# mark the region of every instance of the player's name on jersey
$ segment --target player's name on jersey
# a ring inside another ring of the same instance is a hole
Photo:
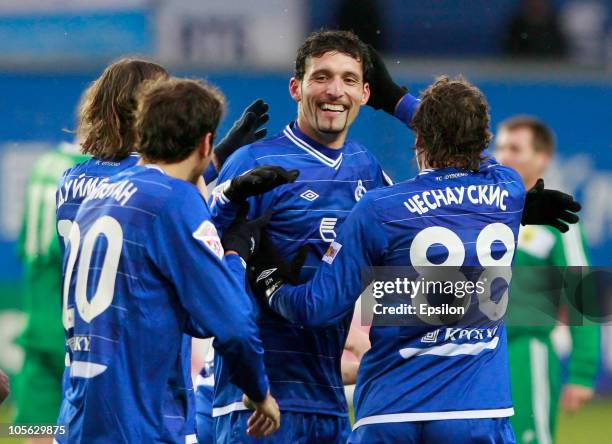
[[[84,173],[78,176],[65,182],[62,187],[58,191],[58,208],[60,208],[65,202],[77,199],[81,199],[88,195],[100,184],[107,181],[107,178],[87,176]]]
[[[428,190],[415,194],[407,199],[404,203],[405,206],[410,212],[421,215],[428,212],[442,207],[454,205],[462,205],[465,199],[475,205],[484,205],[493,206],[505,211],[506,209],[506,199],[509,195],[508,191],[496,185],[471,185],[467,187],[448,187],[440,189],[434,189]]]
[[[103,199],[110,197],[114,199],[123,207],[129,200],[139,189],[129,180],[122,180],[114,183],[107,183],[107,181],[102,181],[92,192],[87,195],[83,201],[84,204],[92,200]]]

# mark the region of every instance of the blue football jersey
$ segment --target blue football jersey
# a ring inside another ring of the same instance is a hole
[[[211,197],[211,210],[218,229],[223,230],[235,217],[236,207],[222,194],[228,180],[257,166],[276,165],[289,169],[298,169],[301,173],[294,183],[281,186],[267,193],[249,199],[250,217],[254,218],[271,211],[272,216],[265,230],[284,258],[292,258],[304,244],[309,244],[314,251],[304,267],[304,279],[310,277],[318,266],[320,259],[353,207],[367,191],[386,185],[388,181],[375,157],[358,143],[348,140],[341,149],[330,149],[307,137],[293,122],[276,136],[243,148],[230,157],[219,173],[218,186]],[[343,389],[340,367],[340,361],[352,314],[348,312],[333,325],[322,328],[307,328],[289,323],[265,307],[259,307],[258,324],[265,351],[265,363],[271,386],[271,393],[277,400],[282,410],[288,411],[345,416],[348,411]],[[246,408],[241,404],[241,392],[228,381],[224,359],[215,357],[215,396],[213,417]]]
[[[301,325],[318,326],[334,324],[353,311],[353,305],[368,282],[362,282],[362,270],[375,266],[405,267],[421,276],[434,265],[444,266],[445,273],[460,272],[461,267],[473,267],[487,273],[487,267],[504,267],[507,272],[513,259],[525,196],[522,180],[515,171],[489,160],[484,162],[478,172],[449,168],[423,171],[414,179],[389,187],[368,192],[349,216],[336,239],[331,245],[312,281],[298,286],[283,285],[269,301],[271,307],[282,316]],[[506,340],[503,319],[486,312],[501,302],[493,297],[489,304],[472,294],[470,305],[477,314],[467,325],[442,326],[415,325],[373,326],[370,332],[371,348],[361,361],[355,395],[356,427],[367,424],[445,419],[506,417],[513,414],[509,382]]]
[[[68,235],[70,225],[74,221],[79,208],[83,200],[96,186],[109,177],[135,165],[139,159],[139,154],[133,153],[128,156],[120,159],[106,159],[92,158],[80,163],[65,171],[60,180],[56,196],[56,214],[58,223],[57,227],[60,240],[60,247],[63,255],[65,248],[65,242]]]
[[[186,335],[195,324],[204,335],[214,335],[216,351],[224,356],[230,380],[255,399],[262,400],[267,393],[268,385],[263,363],[263,352],[254,319],[252,304],[244,290],[244,264],[237,255],[225,256],[206,203],[193,184],[165,175],[158,167],[133,166],[108,179],[87,194],[69,228],[67,245],[64,257],[63,319],[69,352],[69,374],[58,422],[68,426],[69,436],[57,437],[58,442],[116,443],[155,442],[185,443],[194,430],[193,388],[190,372],[191,338]]]

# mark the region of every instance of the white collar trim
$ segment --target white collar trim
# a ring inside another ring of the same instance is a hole
[[[298,137],[292,132],[291,127],[287,125],[283,132],[295,145],[302,149],[306,151],[314,157],[326,165],[331,167],[337,169],[342,161],[343,153],[340,154],[336,160],[332,159],[328,157]]]

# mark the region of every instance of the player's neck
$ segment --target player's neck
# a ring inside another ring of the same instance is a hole
[[[321,144],[329,148],[334,149],[341,149],[344,145],[346,138],[346,131],[339,133],[322,133],[315,130],[307,124],[301,121],[299,117],[298,118],[297,123],[298,129],[308,137]]]
[[[162,170],[166,175],[195,184],[199,176],[201,176],[200,168],[195,168],[194,163],[190,156],[182,161],[173,163],[168,163],[161,161],[155,161],[151,162],[141,158],[138,163],[140,165],[152,165]]]

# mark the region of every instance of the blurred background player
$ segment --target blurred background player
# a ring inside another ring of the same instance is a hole
[[[566,411],[575,412],[593,397],[600,352],[600,327],[594,326],[570,325],[572,349],[567,382],[562,386],[560,363],[551,338],[559,306],[546,306],[552,299],[546,294],[539,294],[536,289],[559,288],[551,287],[552,273],[545,272],[542,266],[557,267],[589,266],[587,245],[579,224],[570,226],[569,231],[562,233],[552,227],[531,225],[521,227],[514,266],[523,267],[515,274],[511,296],[514,305],[523,306],[530,311],[526,318],[534,322],[508,326],[508,343],[515,416],[511,419],[518,442],[522,444],[546,444],[554,441],[559,399],[561,394],[561,405]],[[545,173],[555,153],[555,140],[551,129],[538,119],[527,116],[515,116],[504,121],[499,125],[496,141],[496,157],[501,163],[517,170],[521,176],[526,188],[532,188]],[[544,315],[544,321],[537,319],[538,314]],[[552,314],[552,321],[546,321],[546,316]],[[535,267],[530,273],[529,266]]]
[[[193,387],[190,370],[191,338],[184,334],[196,330],[216,337],[215,345],[219,353],[226,356],[232,381],[255,397],[256,412],[249,422],[249,432],[257,436],[269,436],[280,424],[278,406],[269,393],[257,331],[243,284],[244,262],[233,245],[238,235],[230,228],[226,234],[227,260],[210,218],[208,207],[196,187],[213,156],[213,136],[224,109],[224,98],[217,89],[196,81],[163,78],[143,86],[134,118],[138,149],[142,156],[139,164],[117,174],[87,194],[69,231],[67,246],[67,258],[64,262],[63,313],[68,347],[69,373],[58,423],[68,426],[68,436],[56,436],[58,442],[93,442],[100,440],[111,442],[195,442],[193,415]],[[191,268],[204,266],[205,274]],[[95,242],[100,235],[106,241]]]
[[[25,267],[25,310],[28,315],[26,326],[18,341],[25,353],[24,365],[18,379],[15,424],[55,424],[61,401],[61,379],[65,366],[64,334],[58,303],[61,299],[61,273],[62,255],[55,227],[55,213],[57,184],[64,171],[87,158],[76,144],[62,143],[57,149],[42,156],[34,165],[26,193],[25,211],[19,241],[19,252]],[[29,443],[52,443],[52,437],[30,437]]]

